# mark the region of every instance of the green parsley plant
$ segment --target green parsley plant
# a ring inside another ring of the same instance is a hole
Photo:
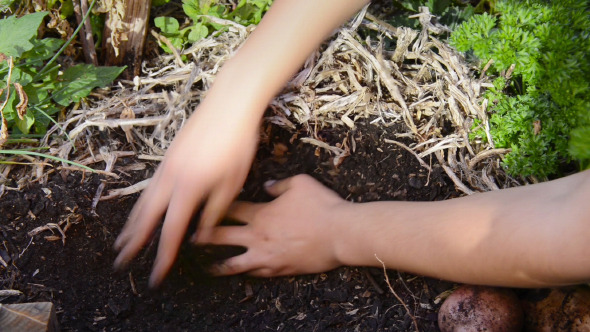
[[[559,174],[564,165],[576,160],[582,169],[590,166],[590,62],[588,56],[590,52],[590,10],[588,1],[564,0],[554,2],[539,0],[516,1],[499,0],[494,3],[494,15],[486,13],[473,16],[457,28],[451,35],[450,43],[462,52],[470,52],[478,58],[482,67],[489,61],[494,61],[486,74],[498,76],[493,82],[494,87],[485,93],[490,103],[490,131],[496,146],[512,149],[503,162],[512,175],[547,177]],[[511,80],[503,78],[513,64],[514,69]],[[472,137],[484,135],[481,128],[472,132]]]

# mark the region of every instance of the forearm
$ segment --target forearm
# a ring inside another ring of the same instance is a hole
[[[223,100],[225,110],[232,112],[231,116],[238,116],[258,122],[271,99],[277,94],[307,58],[331,32],[361,8],[369,0],[276,0],[259,25],[233,58],[226,63],[219,74],[204,103],[216,103]]]
[[[493,192],[440,202],[379,202],[351,205],[344,220],[347,224],[337,247],[342,263],[348,265],[381,266],[376,257],[384,261],[387,267],[454,281],[467,283],[527,287],[578,283],[590,281],[590,209],[587,205],[590,200],[590,170],[563,179],[541,184]]]

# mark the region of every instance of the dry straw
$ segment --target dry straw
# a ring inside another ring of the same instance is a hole
[[[307,127],[308,136],[303,141],[327,150],[335,156],[335,163],[340,163],[351,151],[345,146],[331,146],[319,139],[316,134],[318,129],[333,126],[355,127],[357,121],[367,119],[376,127],[401,123],[406,130],[384,139],[386,143],[397,144],[412,152],[424,167],[429,168],[430,160],[435,157],[458,189],[467,194],[512,186],[517,183],[507,176],[499,165],[500,157],[508,151],[494,148],[491,136],[477,143],[469,142],[468,135],[475,120],[488,132],[487,102],[482,96],[482,90],[490,85],[480,78],[475,78],[470,67],[460,55],[437,37],[447,29],[434,23],[426,7],[415,17],[422,25],[421,31],[393,27],[366,13],[366,8],[350,24],[340,29],[323,47],[308,58],[303,68],[271,103],[272,114],[265,119],[276,125],[290,128]],[[202,99],[225,61],[229,59],[246,39],[253,28],[214,18],[209,19],[228,26],[226,31],[216,33],[185,50],[162,56],[143,67],[144,75],[132,81],[122,82],[117,87],[69,113],[69,118],[63,124],[73,141],[48,141],[52,154],[65,158],[76,159],[86,165],[102,160],[109,160],[108,176],[118,169],[113,159],[131,152],[119,150],[127,143],[131,144],[138,160],[160,160],[176,134]],[[136,186],[110,193],[106,197],[111,198],[137,191],[146,186],[144,182]],[[379,38],[362,40],[357,29],[375,29]],[[407,146],[397,140],[402,137],[416,142]],[[99,131],[106,132],[110,140],[99,139]],[[166,38],[153,33],[160,42],[167,42]],[[384,44],[396,45],[394,50],[385,48]],[[49,131],[48,136],[60,129],[56,127]],[[79,147],[74,153],[73,144]],[[146,165],[138,164],[141,170]]]

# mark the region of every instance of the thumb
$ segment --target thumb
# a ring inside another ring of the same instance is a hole
[[[309,175],[305,174],[300,174],[281,180],[270,180],[264,183],[265,190],[272,196],[277,197],[296,187],[303,188],[312,189],[320,183]]]

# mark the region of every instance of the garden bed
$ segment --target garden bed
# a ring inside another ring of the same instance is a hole
[[[111,268],[115,255],[112,245],[124,223],[138,195],[98,202],[95,215],[91,212],[96,190],[100,183],[106,183],[106,190],[118,187],[124,181],[135,182],[153,169],[137,172],[132,177],[114,183],[104,176],[71,173],[64,178],[56,171],[45,185],[31,184],[23,190],[6,192],[0,205],[0,219],[2,243],[0,253],[10,266],[2,272],[2,288],[20,290],[23,294],[3,299],[3,303],[50,301],[56,305],[59,320],[64,331],[155,331],[198,330],[202,331],[303,330],[309,331],[342,330],[381,330],[400,331],[412,329],[412,320],[402,305],[388,289],[382,269],[345,267],[324,274],[283,278],[259,279],[244,276],[213,278],[203,272],[203,268],[217,257],[230,254],[236,250],[207,250],[185,246],[177,263],[160,290],[151,291],[146,287],[157,241],[156,237],[128,270],[117,273]],[[356,150],[337,169],[330,155],[324,152],[317,153],[314,146],[290,139],[298,132],[290,132],[273,125],[267,125],[265,130],[273,139],[262,143],[240,199],[264,201],[271,199],[261,189],[263,181],[303,173],[310,174],[348,199],[354,201],[395,200],[444,200],[460,195],[438,165],[429,173],[412,154],[394,144],[383,143],[383,139],[394,134],[399,128],[383,128],[368,124],[359,124],[358,129],[350,133],[343,129],[325,130],[320,133],[329,143],[356,140]],[[453,286],[449,283],[388,270],[391,284],[418,322],[421,331],[436,331],[437,296]],[[63,230],[69,221],[72,225],[66,230],[64,242],[58,230],[44,230],[31,238],[28,232],[48,223],[62,224]],[[121,167],[133,162],[130,158],[122,158],[119,163]]]

